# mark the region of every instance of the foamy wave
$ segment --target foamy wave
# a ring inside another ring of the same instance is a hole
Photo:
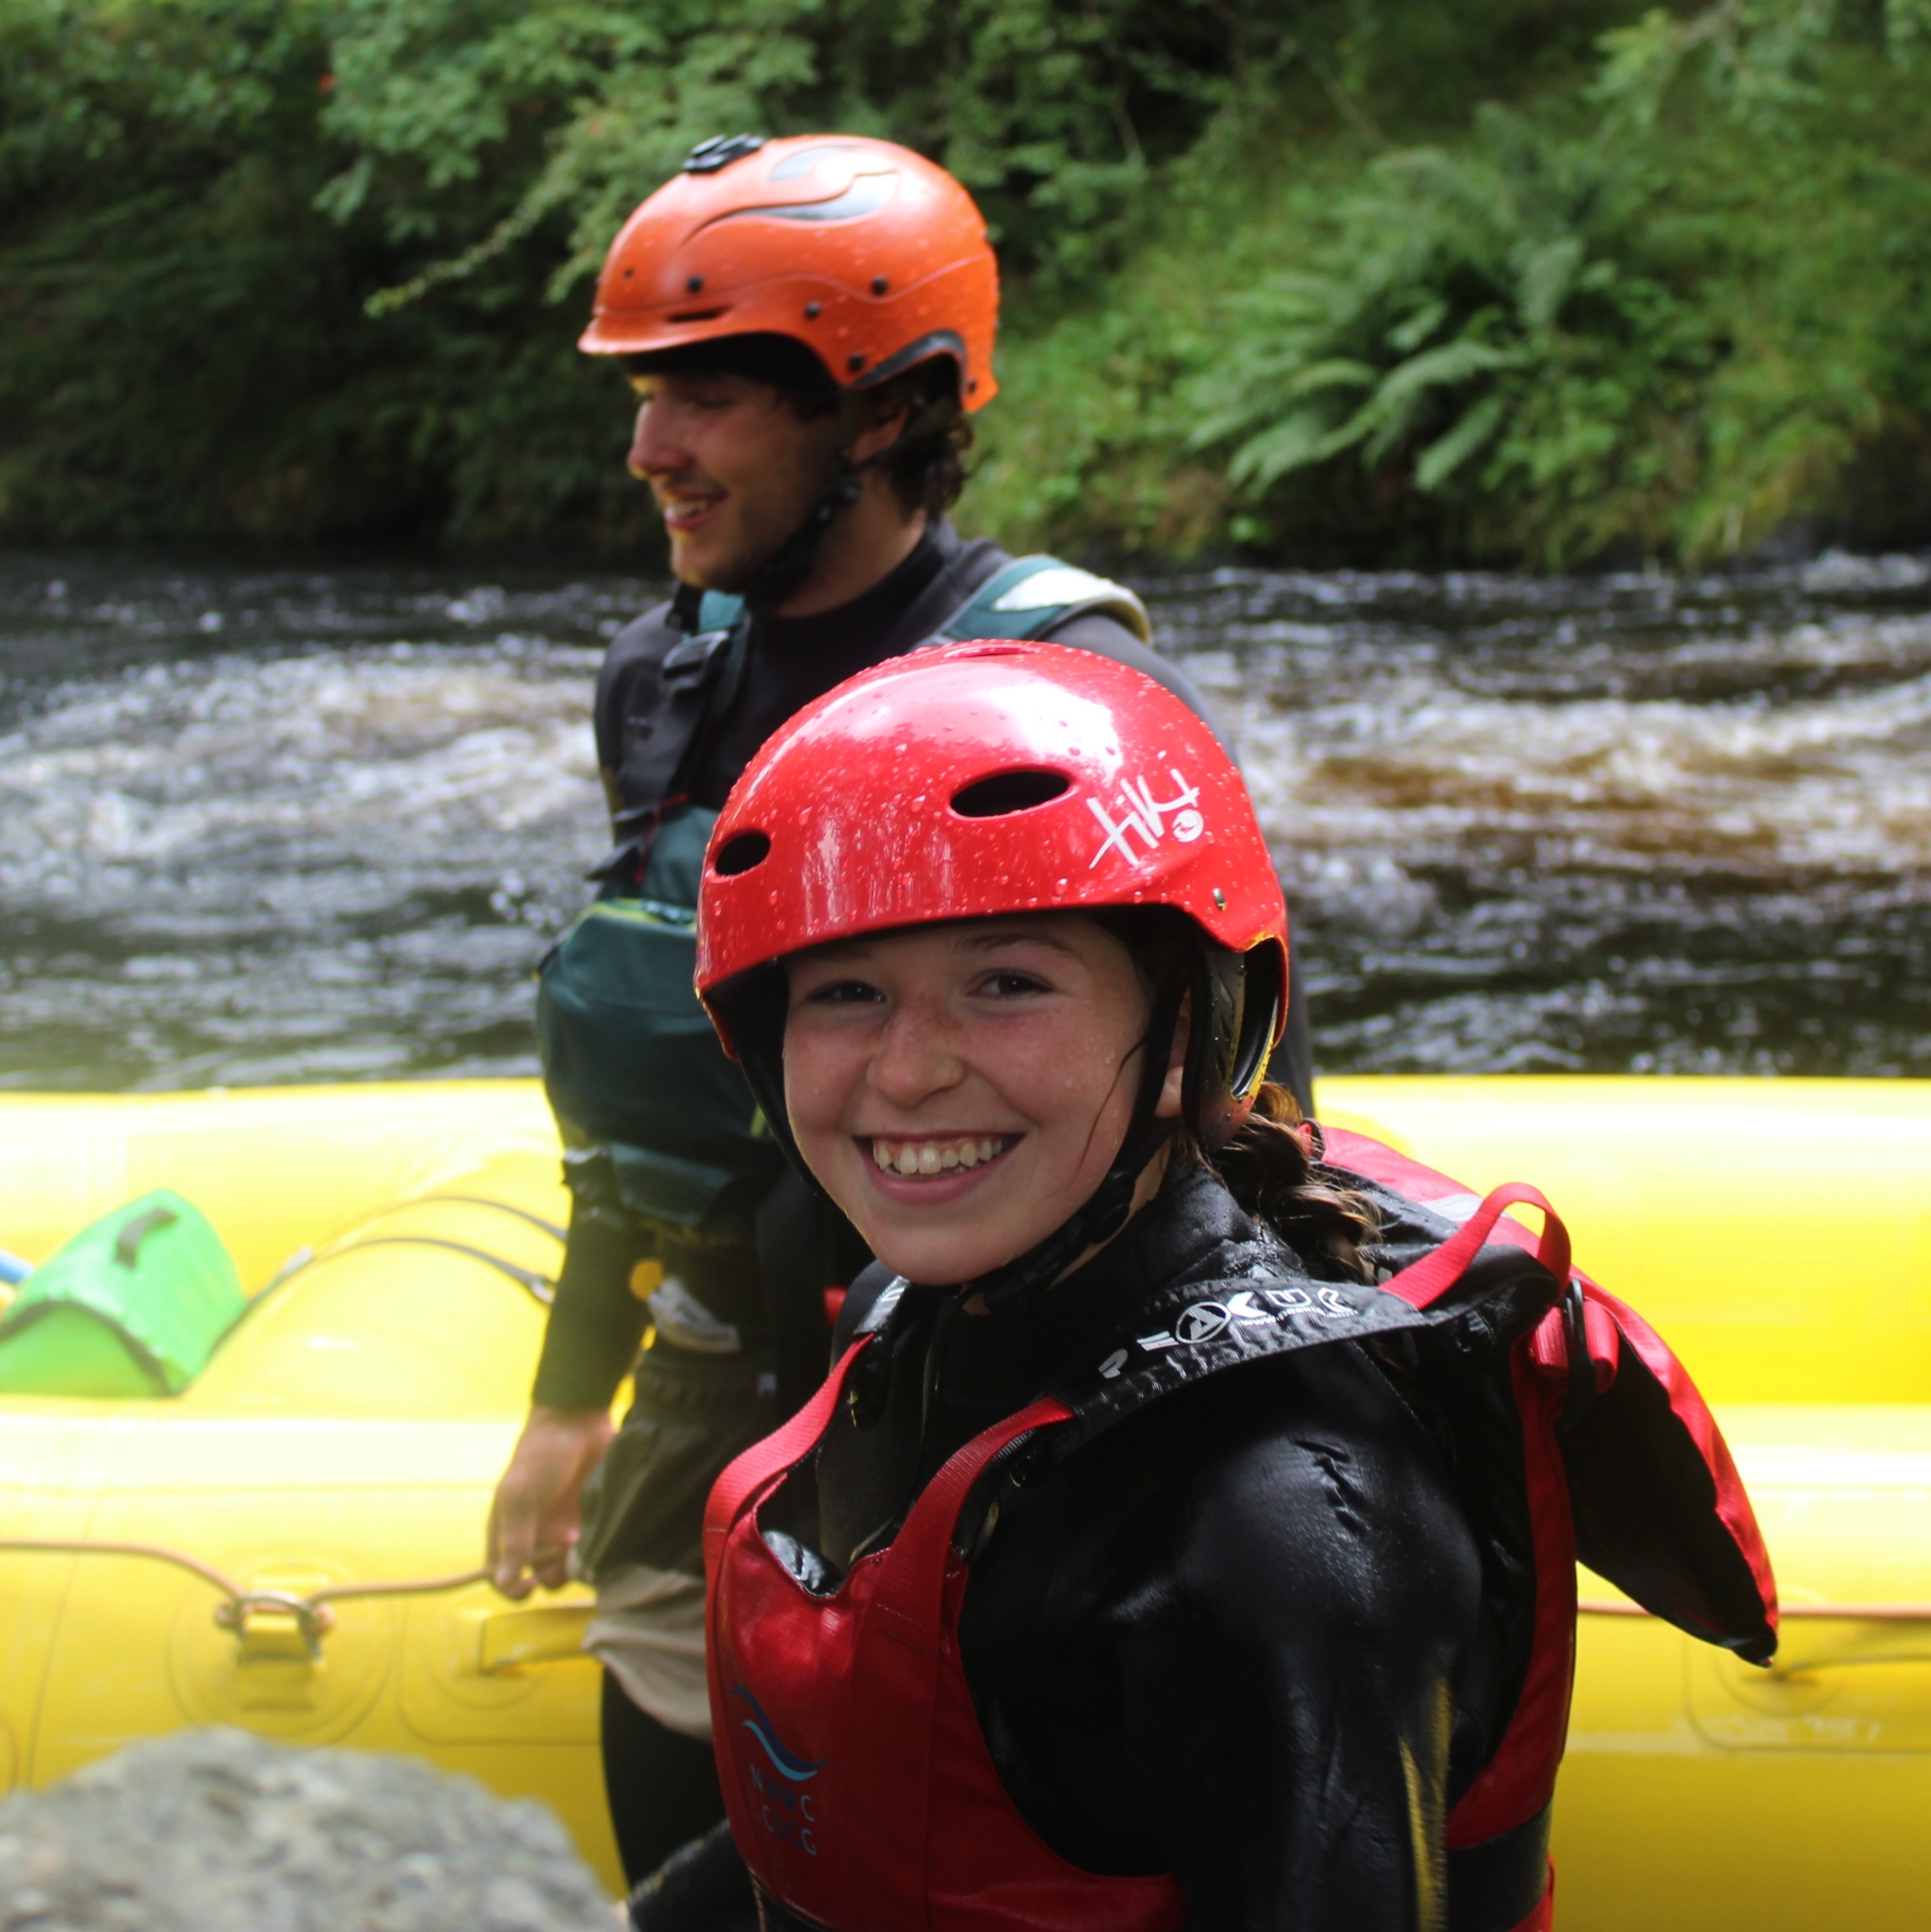
[[[1652,573],[1539,581],[1479,573],[1214,572],[1147,587],[1163,648],[1185,659],[1240,751],[1293,898],[1320,1059],[1327,1068],[1931,1072],[1931,560],[1826,557],[1805,565],[1681,580]],[[580,873],[608,834],[586,716],[602,641],[657,594],[642,583],[531,572],[480,585],[445,571],[195,572],[110,558],[56,567],[0,558],[0,893],[11,943],[0,959],[0,1085],[150,1086],[533,1069],[531,967],[588,894]]]
[[[583,652],[421,651],[400,647],[259,662],[235,657],[158,667],[114,681],[69,688],[51,707],[0,740],[0,885],[18,892],[69,879],[79,862],[159,863],[241,847],[296,843],[311,855],[333,846],[359,851],[369,861],[426,856],[451,840],[552,825],[571,846],[594,849],[602,811],[587,720],[593,658]]]
[[[1232,730],[1268,832],[1291,869],[1325,846],[1375,847],[1411,861],[1497,835],[1533,836],[1542,863],[1735,865],[1890,872],[1931,867],[1931,670],[1896,678],[1896,668],[1931,657],[1931,627],[1921,623],[1865,636],[1860,654],[1825,626],[1760,642],[1755,654],[1766,683],[1795,667],[1865,669],[1822,697],[1781,700],[1761,695],[1723,702],[1484,694],[1455,660],[1412,655],[1389,674],[1348,683],[1320,676],[1293,709],[1279,704],[1279,682],[1233,689],[1222,664],[1205,666],[1223,704],[1232,696]]]

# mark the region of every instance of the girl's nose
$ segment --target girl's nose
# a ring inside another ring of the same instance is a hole
[[[942,1017],[921,1003],[900,1006],[887,1020],[872,1060],[869,1077],[874,1088],[895,1106],[909,1111],[929,1097],[957,1086],[965,1075],[964,1064]]]

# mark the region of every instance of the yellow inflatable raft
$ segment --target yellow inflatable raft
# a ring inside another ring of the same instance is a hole
[[[533,1083],[484,1082],[119,1098],[0,1097],[0,1247],[38,1264],[92,1219],[164,1186],[208,1216],[256,1303],[181,1394],[116,1399],[0,1395],[0,1788],[45,1783],[133,1738],[195,1722],[233,1722],[287,1741],[408,1751],[553,1805],[615,1890],[619,1882],[596,1759],[596,1670],[577,1650],[586,1617],[581,1591],[512,1606],[474,1579],[489,1496],[523,1412],[566,1208],[550,1120]],[[1478,1187],[1531,1178],[1563,1210],[1583,1264],[1663,1330],[1715,1404],[1763,1521],[1790,1617],[1777,1669],[1757,1672],[1636,1614],[1588,1574],[1574,1718],[1557,1814],[1561,1923],[1567,1932],[1918,1927],[1931,1891],[1931,1082],[1360,1079],[1325,1084],[1323,1116],[1386,1139]]]

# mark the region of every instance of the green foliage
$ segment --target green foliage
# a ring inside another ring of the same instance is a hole
[[[903,140],[942,159],[980,195],[1010,261],[1077,275],[1101,261],[1154,166],[1188,147],[1228,93],[1238,55],[1269,31],[1257,0],[1091,0],[1075,9],[1046,0],[914,0],[886,9],[864,0],[658,0],[648,9],[592,0],[453,5],[447,0],[348,0],[338,19],[328,130],[357,156],[323,198],[338,216],[378,200],[397,240],[467,239],[407,285],[411,298],[495,257],[558,210],[567,211],[572,247],[550,277],[557,296],[594,270],[622,217],[704,137],[741,127],[781,132],[836,126]],[[458,198],[441,223],[433,211],[458,184],[490,181],[512,189],[486,233],[468,233],[475,213]]]
[[[1677,547],[1689,556],[1733,553],[1795,517],[1850,529],[1861,542],[1923,545],[1930,474],[1920,439],[1931,421],[1931,118],[1923,114],[1923,78],[1876,55],[1839,50],[1819,70],[1820,99],[1780,129],[1757,134],[1714,118],[1687,123],[1672,143],[1674,189],[1658,217],[1672,248],[1702,266],[1698,298],[1726,327],[1725,351],[1697,398],[1705,450],[1693,485],[1675,505]],[[1917,442],[1917,467],[1893,477],[1889,501],[1868,501],[1864,465]]]
[[[635,540],[649,521],[620,466],[625,422],[584,372],[527,261],[498,261],[439,306],[376,323],[364,312],[369,297],[413,267],[407,210],[351,205],[340,187],[346,153],[327,133],[340,16],[310,0],[8,0],[0,29],[0,527],[23,536],[165,538],[233,532],[264,537],[449,536],[472,542],[570,531],[596,540]],[[501,188],[458,165],[421,209],[429,234],[494,217]],[[526,138],[529,166],[541,165],[542,129]]]
[[[1679,81],[1698,74],[1708,95],[1739,118],[1767,127],[1787,123],[1788,110],[1822,98],[1821,76],[1833,44],[1848,39],[1876,41],[1901,68],[1913,66],[1931,42],[1931,0],[1718,0],[1718,3],[1685,17],[1654,7],[1635,23],[1603,35],[1604,65],[1591,92],[1596,101],[1645,128],[1651,127]]]
[[[1424,149],[1383,157],[1370,166],[1367,186],[1342,202],[1321,254],[1333,268],[1282,273],[1229,303],[1232,345],[1196,385],[1196,448],[1230,443],[1229,480],[1258,495],[1289,474],[1350,456],[1428,495],[1478,504],[1476,542],[1506,529],[1508,544],[1550,563],[1593,552],[1642,518],[1644,500],[1669,448],[1667,424],[1708,354],[1694,320],[1646,260],[1633,167],[1594,144],[1546,138],[1519,117],[1491,105],[1477,116],[1477,140],[1461,154]]]
[[[1348,463],[1367,472],[1362,521],[1403,540],[1421,528],[1439,552],[1558,565],[1632,543],[1651,555],[1733,553],[1792,516],[1831,517],[1866,448],[1923,417],[1931,201],[1927,126],[1898,4],[1887,9],[1860,49],[1824,0],[1731,0],[1687,21],[1656,13],[1610,35],[1583,114],[1558,100],[1533,119],[1488,107],[1463,146],[1382,156],[1318,233],[1297,237],[1300,265],[1227,301],[1228,343],[1196,380],[1193,448],[1221,452],[1247,533],[1271,547],[1290,542],[1310,493],[1282,490],[1284,479],[1332,479]]]
[[[1004,268],[1007,325],[965,521],[1016,542],[1169,558],[1238,543],[1279,555],[1567,561],[1620,544],[1686,556],[1734,551],[1792,516],[1882,524],[1931,472],[1931,0],[1743,0],[1645,13],[1637,0],[0,0],[0,533],[8,537],[365,538],[623,546],[657,541],[646,501],[622,472],[625,392],[573,349],[593,269],[621,217],[704,136],[845,127],[905,140],[958,171],[987,210]]]
[[[633,541],[649,520],[622,468],[622,390],[572,351],[586,280],[620,220],[703,137],[745,126],[776,133],[834,125],[897,135],[950,162],[981,193],[1011,271],[1076,286],[1113,258],[1156,171],[1189,149],[1279,34],[1262,0],[974,0],[882,8],[847,0],[7,0],[0,14],[0,527],[23,535],[175,536],[201,531]]]

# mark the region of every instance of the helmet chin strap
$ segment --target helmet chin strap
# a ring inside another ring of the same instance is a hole
[[[947,397],[929,402],[907,421],[894,441],[866,458],[854,461],[852,453],[864,427],[863,395],[848,391],[841,394],[838,406],[838,447],[829,484],[804,519],[752,573],[740,593],[753,610],[771,610],[780,605],[804,582],[816,562],[824,536],[838,516],[857,500],[863,490],[867,472],[889,453],[939,426],[955,413],[956,406]]]
[[[1116,1162],[1089,1200],[1056,1230],[1022,1256],[991,1274],[964,1285],[964,1296],[980,1295],[989,1311],[1024,1307],[1060,1279],[1089,1248],[1110,1241],[1129,1219],[1137,1188],[1147,1166],[1179,1128],[1177,1121],[1154,1121],[1142,1132],[1129,1134]]]
[[[1059,1280],[1088,1248],[1107,1242],[1120,1232],[1133,1212],[1133,1198],[1146,1168],[1179,1130],[1180,1120],[1159,1118],[1154,1113],[1164,1083],[1180,1008],[1189,990],[1186,974],[1176,971],[1156,1000],[1143,1045],[1146,1059],[1133,1115],[1118,1154],[1094,1193],[1054,1231],[1011,1263],[961,1285],[961,1300],[979,1294],[989,1311],[1023,1307]]]
[[[740,594],[753,610],[770,610],[780,605],[805,581],[815,563],[825,533],[838,516],[856,500],[863,487],[865,463],[851,463],[848,448],[840,447],[830,485],[803,520],[746,580]]]

